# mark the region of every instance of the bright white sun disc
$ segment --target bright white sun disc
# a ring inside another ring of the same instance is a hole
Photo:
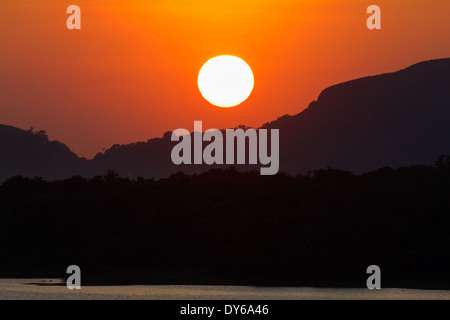
[[[254,79],[252,71],[248,64],[243,60],[237,57],[228,55],[221,55],[213,58],[207,61],[200,70],[198,77],[198,87],[203,97],[212,104],[221,107],[233,107],[241,103],[247,99],[253,90],[254,83]]]

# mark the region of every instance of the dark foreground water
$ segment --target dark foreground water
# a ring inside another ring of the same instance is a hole
[[[338,288],[280,287],[223,286],[164,285],[103,286],[84,286],[79,290],[70,290],[58,279],[0,279],[0,299],[62,299],[66,300],[79,299],[105,299],[124,300],[128,299],[177,300],[242,300],[278,300],[333,299],[440,299],[450,300],[450,290],[429,290],[399,289],[393,288],[377,290],[346,288],[336,289]]]

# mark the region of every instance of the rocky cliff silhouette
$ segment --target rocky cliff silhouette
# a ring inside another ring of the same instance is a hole
[[[396,167],[420,164],[431,164],[442,154],[450,154],[450,58],[422,62],[396,72],[362,78],[332,86],[324,90],[305,110],[294,116],[286,115],[272,122],[264,124],[261,128],[280,129],[280,171],[293,174],[328,167],[359,173],[377,169],[385,166]],[[176,143],[170,141],[170,132],[165,133],[163,137],[126,145],[115,145],[103,153],[99,153],[91,161],[78,157],[60,142],[51,141],[44,135],[7,126],[0,125],[0,181],[15,175],[38,176],[51,180],[78,175],[90,176],[103,175],[107,170],[114,169],[122,176],[135,177],[139,176],[161,178],[179,171],[190,173],[199,172],[211,167],[204,165],[176,166],[172,164],[170,156],[171,150]],[[253,167],[236,165],[240,169],[248,169]]]

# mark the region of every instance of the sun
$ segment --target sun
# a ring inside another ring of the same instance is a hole
[[[201,69],[198,76],[198,86],[202,95],[207,101],[216,106],[227,108],[237,106],[249,97],[254,87],[254,79],[252,71],[248,64],[243,60],[237,57],[229,55],[221,55],[208,60]]]

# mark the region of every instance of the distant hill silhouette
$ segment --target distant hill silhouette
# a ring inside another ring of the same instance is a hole
[[[269,129],[280,128],[280,171],[293,174],[321,168],[330,167],[358,173],[377,169],[386,166],[397,167],[418,164],[430,164],[442,154],[450,154],[450,58],[422,62],[396,72],[358,79],[332,86],[324,90],[308,108],[294,116],[286,115],[262,126]],[[103,153],[99,153],[91,160],[79,158],[62,143],[51,141],[44,135],[0,125],[0,181],[14,175],[41,176],[47,179],[63,178],[78,174],[89,176],[100,175],[113,168],[122,176],[135,177],[139,176],[161,178],[179,171],[190,173],[199,172],[211,167],[201,165],[173,166],[170,157],[171,150],[175,143],[170,141],[170,132],[165,133],[163,137],[126,145],[115,145]],[[247,166],[236,166],[243,169],[251,169]]]
[[[285,116],[265,126],[269,128],[280,128],[281,169],[290,173],[327,167],[328,166],[357,173],[370,171],[385,166],[397,167],[418,164],[430,164],[441,154],[450,153],[450,59],[441,59],[419,63],[397,72],[363,78],[336,85],[325,89],[319,96],[317,101],[312,102],[306,110],[294,116]]]
[[[80,158],[61,142],[55,141],[50,141],[44,131],[34,132],[31,129],[27,131],[10,126],[0,125],[0,182],[11,176],[20,175],[31,177],[37,176],[52,180],[65,177],[69,177],[75,174],[86,170],[87,160]]]

